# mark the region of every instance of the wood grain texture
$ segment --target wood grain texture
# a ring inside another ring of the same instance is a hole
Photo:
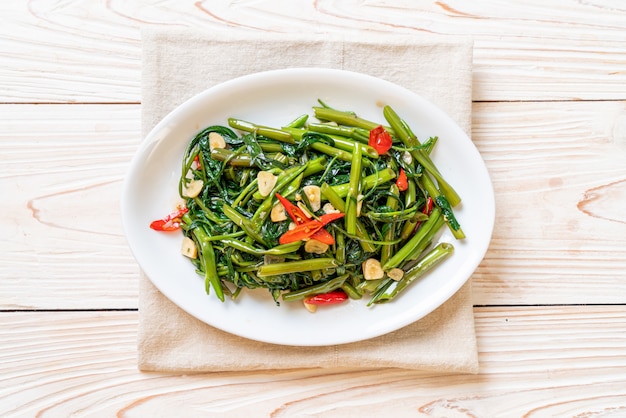
[[[493,180],[497,207],[496,224],[490,249],[473,277],[474,303],[479,305],[593,303],[624,303],[626,295],[626,102],[557,102],[553,103],[475,103],[473,111],[473,139],[485,160]],[[122,179],[140,139],[139,105],[72,105],[69,113],[64,105],[2,105],[0,134],[0,188],[8,197],[0,224],[0,306],[5,309],[73,309],[136,308],[138,268],[126,244],[120,222],[119,203]]]
[[[54,309],[91,308],[117,308],[136,307],[138,269],[130,253],[122,231],[119,204],[122,180],[140,139],[139,106],[92,105],[88,106],[72,105],[71,109],[58,105],[3,105],[0,114],[0,189],[3,195],[3,215],[0,219],[0,306],[5,309],[49,308]]]
[[[472,37],[475,42],[474,100],[545,100],[560,99],[585,100],[626,99],[626,50],[622,47],[626,41],[626,10],[618,0],[572,2],[561,0],[549,2],[503,1],[465,2],[458,0],[435,1],[345,0],[178,1],[112,0],[101,2],[86,0],[32,0],[25,2],[0,2],[0,15],[6,17],[0,27],[0,54],[3,64],[0,68],[0,102],[10,103],[17,102],[140,102],[140,26],[180,26],[212,31],[235,27],[250,31],[295,32],[386,32],[415,34],[419,36],[444,35]]]
[[[483,103],[474,105],[473,124],[473,138],[488,166],[496,195],[496,226],[488,254],[474,276],[475,300],[476,304],[509,303],[522,304],[547,303],[624,303],[626,293],[626,104],[622,102],[573,103]]]
[[[136,312],[4,313],[0,314],[0,359],[3,365],[0,375],[0,416],[108,416],[131,417],[158,416],[256,416],[281,417],[304,416],[345,417],[390,415],[394,416],[471,417],[622,416],[626,411],[626,307],[558,307],[529,310],[525,308],[476,308],[476,322],[481,369],[481,375],[436,376],[401,370],[310,370],[215,373],[187,376],[137,372],[135,363]]]

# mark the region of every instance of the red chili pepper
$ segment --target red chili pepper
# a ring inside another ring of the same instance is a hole
[[[180,228],[180,219],[184,214],[188,212],[188,208],[184,207],[176,211],[171,213],[165,217],[161,219],[151,222],[150,228],[157,231],[172,231],[176,230]]]
[[[424,206],[421,212],[429,216],[432,211],[433,207],[433,199],[429,196],[426,201]],[[416,232],[417,230],[420,226],[422,222],[418,221],[415,226],[413,232]]]
[[[321,294],[316,295],[305,299],[305,303],[313,305],[325,305],[342,303],[348,299],[347,294],[342,290],[338,289],[333,291]]]
[[[315,233],[311,236],[311,238],[326,244],[329,245],[333,245],[335,242],[334,238],[326,229],[322,228]]]
[[[426,203],[422,211],[424,214],[428,215],[432,212],[433,206],[433,199],[429,196],[426,201]]]
[[[292,203],[287,199],[280,195],[281,194],[276,193],[276,196],[285,209],[288,214],[296,225],[301,224],[305,222],[311,219],[306,215],[302,209]]]
[[[304,211],[276,192],[275,195],[283,206],[290,217],[297,226],[307,223],[308,226],[304,228],[296,228],[283,234],[279,239],[279,243],[282,244],[298,241],[307,238],[315,239],[328,245],[333,245],[335,241],[332,235],[322,227],[326,224],[344,216],[344,214],[337,214],[323,215],[317,223],[309,223],[314,221],[306,215]],[[321,220],[321,225],[318,229],[319,224]]]
[[[323,224],[317,220],[312,220],[296,226],[295,228],[284,233],[279,239],[279,244],[286,244],[302,240],[306,238],[310,238],[314,234],[323,228]]]
[[[279,240],[279,244],[285,244],[302,240],[306,238],[311,238],[321,230],[327,224],[344,216],[344,213],[332,213],[330,214],[321,215],[320,220],[315,219],[299,224],[293,229],[284,233]],[[326,242],[329,246],[335,242],[333,238],[331,243]],[[327,236],[319,236],[323,239],[327,239]]]
[[[391,148],[392,144],[392,137],[381,125],[376,128],[372,129],[369,134],[369,138],[368,145],[372,147],[381,155],[387,152]]]
[[[398,177],[396,181],[396,184],[399,190],[400,191],[404,191],[408,189],[408,180],[405,171],[401,167]]]
[[[338,213],[331,213],[320,216],[320,220],[323,226],[338,219],[344,218],[345,214],[340,212],[336,212]]]
[[[201,169],[201,165],[200,161],[199,154],[195,154],[197,155],[195,156],[193,161],[196,163],[198,169]]]

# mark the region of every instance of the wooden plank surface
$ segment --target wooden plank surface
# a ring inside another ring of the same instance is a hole
[[[133,417],[156,416],[269,416],[273,417],[306,416],[342,417],[351,416],[380,416],[393,410],[393,416],[474,417],[620,416],[626,412],[626,355],[626,307],[558,307],[538,308],[531,312],[524,308],[476,308],[476,323],[481,375],[431,376],[404,370],[307,370],[256,372],[235,371],[230,373],[187,375],[140,374],[136,371],[135,358],[136,312],[4,313],[0,314],[0,360],[3,365],[0,375],[0,416],[116,416]]]
[[[0,16],[4,17],[0,30],[0,102],[10,103],[19,102],[140,102],[140,28],[144,25],[190,27],[210,31],[239,27],[243,29],[279,32],[388,32],[414,34],[419,36],[444,35],[472,37],[475,42],[474,100],[622,100],[626,99],[626,52],[623,47],[626,40],[626,10],[619,0],[576,2],[561,0],[546,2],[511,1],[491,2],[382,0],[260,1],[189,1],[169,0],[157,2],[142,0],[97,2],[89,0],[7,2],[0,2]]]
[[[138,268],[130,252],[122,231],[119,202],[123,177],[140,140],[140,122],[139,105],[1,105],[0,110],[0,188],[4,197],[3,208],[4,216],[0,217],[0,306],[5,309],[28,309],[123,308],[136,307]]]
[[[622,303],[626,298],[626,119],[626,102],[596,102],[498,103],[475,103],[473,111],[473,140],[481,152],[491,174],[496,194],[497,215],[493,238],[489,251],[473,278],[475,303],[479,305],[591,303]],[[122,181],[130,160],[140,141],[139,105],[1,105],[0,152],[2,160],[0,187],[8,197],[0,224],[0,305],[3,309],[75,309],[136,308],[138,268],[126,244],[120,223],[119,200]]]
[[[622,0],[540,1],[287,0],[189,1],[108,0],[0,1],[0,190],[3,196],[0,232],[0,417],[121,416],[312,416],[553,417],[626,416],[626,18]],[[474,38],[473,139],[487,163],[496,190],[497,216],[493,240],[486,256],[473,277],[480,374],[457,376],[426,375],[404,370],[306,370],[169,375],[137,372],[136,357],[138,268],[123,238],[119,214],[120,188],[130,160],[140,141],[140,27],[191,27],[209,31],[237,28],[250,31],[383,33],[462,36]]]

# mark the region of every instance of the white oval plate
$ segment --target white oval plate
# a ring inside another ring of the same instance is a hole
[[[445,302],[465,283],[481,261],[487,249],[493,228],[495,207],[492,185],[484,163],[472,142],[453,120],[430,102],[402,87],[370,76],[341,70],[319,69],[287,69],[254,74],[229,81],[204,91],[181,105],[168,115],[150,132],[133,159],[124,183],[121,204],[123,225],[131,249],[141,268],[158,289],[175,304],[196,318],[223,331],[262,342],[300,346],[319,346],[355,342],[389,333],[422,318]],[[438,135],[439,140],[432,156],[441,172],[464,200],[455,212],[468,238],[457,242],[447,230],[439,240],[454,243],[455,253],[425,277],[408,288],[392,302],[367,308],[368,298],[330,307],[321,307],[314,315],[304,309],[301,303],[283,303],[277,307],[266,290],[244,291],[236,301],[228,300],[224,303],[205,293],[203,278],[196,273],[191,263],[180,254],[181,234],[155,232],[149,228],[150,222],[170,212],[178,200],[177,187],[183,153],[188,143],[200,129],[213,124],[226,125],[228,116],[279,128],[303,113],[312,113],[311,107],[317,104],[317,98],[336,108],[355,111],[364,118],[383,123],[382,105],[389,104],[407,122],[421,140]]]

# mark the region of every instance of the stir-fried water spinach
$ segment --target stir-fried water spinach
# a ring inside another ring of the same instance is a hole
[[[153,229],[167,231],[181,229],[183,234],[183,254],[188,257],[205,280],[206,293],[213,293],[221,300],[237,297],[243,289],[268,288],[276,303],[300,300],[312,311],[319,305],[339,303],[351,298],[369,297],[369,305],[391,301],[404,289],[453,253],[453,245],[449,243],[432,244],[441,228],[447,227],[458,240],[465,237],[452,209],[460,203],[460,197],[439,171],[429,156],[437,141],[436,136],[421,143],[404,120],[388,105],[383,110],[385,125],[361,118],[353,112],[336,110],[321,102],[312,108],[315,121],[305,114],[280,127],[270,127],[234,118],[228,119],[228,126],[210,126],[198,133],[188,145],[182,163],[179,193],[185,200],[185,206],[151,225]]]

